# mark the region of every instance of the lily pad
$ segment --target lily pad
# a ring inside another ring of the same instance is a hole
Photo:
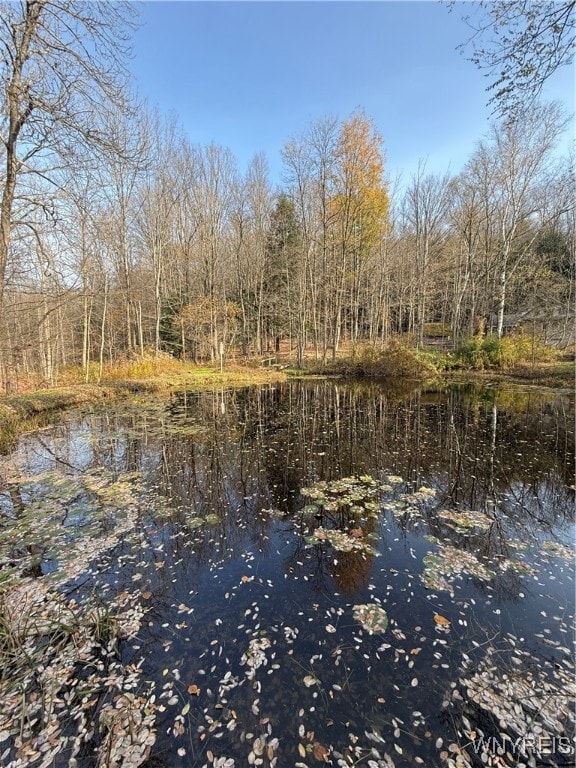
[[[440,545],[438,554],[429,553],[423,559],[425,567],[421,577],[427,589],[447,591],[454,595],[452,581],[463,574],[475,577],[483,581],[491,581],[496,573],[479,561],[477,557],[470,552],[450,546]]]
[[[374,602],[367,604],[359,604],[353,606],[354,617],[369,634],[381,634],[387,629],[389,621],[386,611]]]
[[[494,522],[492,518],[483,512],[470,510],[464,511],[442,510],[437,514],[443,521],[457,532],[465,533],[469,533],[473,531],[486,532]]]
[[[349,533],[337,530],[319,527],[306,539],[308,544],[314,544],[325,541],[329,543],[336,550],[342,552],[361,551],[374,556],[380,555],[376,550],[360,538],[354,532],[361,529],[354,529]]]

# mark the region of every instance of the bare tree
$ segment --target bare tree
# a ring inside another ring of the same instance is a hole
[[[497,220],[499,244],[496,333],[502,337],[509,279],[512,270],[527,250],[526,239],[519,248],[514,249],[522,235],[523,226],[531,221],[538,210],[540,202],[536,187],[548,178],[554,158],[553,153],[559,137],[566,125],[558,105],[544,104],[523,113],[520,118],[493,126],[489,148],[481,144],[479,150],[489,152],[497,172]],[[531,246],[533,239],[528,241]]]
[[[482,0],[471,5],[475,10],[464,18],[473,31],[472,38],[460,48],[472,47],[471,61],[481,68],[487,70],[492,79],[488,90],[494,92],[489,102],[494,104],[499,113],[512,116],[531,104],[540,96],[544,83],[561,66],[569,65],[573,62],[575,38],[575,1],[569,0],[564,2],[520,0]],[[451,9],[457,4],[453,0],[449,4]]]
[[[28,0],[19,3],[5,2],[0,3],[0,76],[2,105],[0,123],[0,134],[6,170],[0,194],[0,301],[3,294],[12,223],[11,215],[19,177],[32,172],[56,182],[62,163],[69,167],[71,158],[78,155],[78,145],[101,143],[106,138],[94,131],[93,118],[104,102],[113,101],[123,92],[126,80],[124,65],[129,31],[133,21],[133,6],[126,3],[78,3],[73,0]]]
[[[416,268],[416,296],[417,338],[418,346],[423,346],[424,328],[427,318],[427,300],[430,264],[441,248],[447,236],[447,215],[451,201],[450,178],[448,173],[441,175],[425,174],[425,163],[421,162],[417,171],[413,176],[406,194],[404,211],[407,227],[414,240],[413,252]]]
[[[225,237],[233,209],[237,177],[236,161],[230,150],[211,143],[208,147],[197,149],[197,177],[194,181],[193,192],[198,224],[197,236],[201,265],[202,289],[203,295],[209,299],[209,306],[212,314],[211,331],[212,344],[211,349],[211,360],[217,360],[221,338],[219,331],[220,327],[218,320],[221,305],[226,301],[225,288],[224,249]]]

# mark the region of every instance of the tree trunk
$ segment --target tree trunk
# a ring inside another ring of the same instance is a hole
[[[8,129],[5,143],[6,153],[5,175],[0,206],[0,318],[4,295],[7,263],[10,243],[12,211],[19,163],[17,153],[19,134],[33,111],[33,104],[22,82],[22,75],[24,66],[29,57],[32,38],[35,34],[44,5],[46,0],[26,3],[24,22],[20,41],[12,55],[12,77],[6,88],[8,115]]]

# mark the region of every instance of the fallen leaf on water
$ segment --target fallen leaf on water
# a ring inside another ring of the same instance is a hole
[[[451,623],[450,621],[443,616],[439,614],[435,613],[434,616],[434,621],[436,625],[444,627],[449,627]]]
[[[315,742],[313,746],[313,754],[316,760],[327,762],[328,760],[328,752],[327,748],[318,742]]]

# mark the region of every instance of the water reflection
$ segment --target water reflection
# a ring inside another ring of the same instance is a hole
[[[574,520],[574,436],[572,424],[573,403],[565,397],[470,387],[391,392],[376,385],[336,383],[320,380],[210,393],[178,393],[169,402],[128,404],[59,423],[53,430],[23,440],[11,460],[26,474],[53,469],[60,472],[85,473],[103,467],[114,474],[140,472],[149,486],[164,496],[171,510],[171,522],[186,526],[187,519],[215,515],[229,551],[238,551],[247,544],[264,547],[269,525],[261,510],[278,510],[290,516],[303,506],[302,488],[318,482],[363,473],[380,478],[391,472],[401,476],[410,489],[426,485],[436,490],[435,503],[427,506],[425,520],[430,532],[441,540],[452,534],[434,510],[447,507],[485,511],[495,518],[489,533],[456,542],[487,556],[511,556],[510,539],[536,538],[545,532],[557,534]],[[339,586],[349,592],[366,582],[367,563],[355,564],[353,552],[332,571]],[[10,483],[1,497],[2,509],[11,517],[22,513],[26,501],[17,483]],[[405,532],[418,530],[420,519],[407,514],[395,518]]]
[[[280,737],[286,765],[313,754],[313,740],[298,736],[303,728],[351,760],[386,760],[372,756],[371,749],[393,755],[395,766],[441,763],[435,744],[440,736],[458,742],[479,711],[473,700],[464,704],[452,695],[468,662],[483,664],[487,649],[508,670],[520,641],[550,676],[566,658],[572,602],[572,573],[565,557],[574,519],[574,403],[569,399],[530,392],[469,387],[391,391],[380,386],[317,380],[213,393],[180,393],[166,401],[129,403],[67,419],[47,432],[26,437],[5,464],[7,489],[0,489],[4,533],[12,534],[18,521],[24,522],[21,543],[1,551],[5,563],[28,557],[37,543],[31,512],[41,510],[45,544],[47,518],[54,518],[53,542],[64,519],[90,522],[90,536],[109,535],[131,508],[131,530],[98,554],[92,577],[103,595],[138,589],[150,610],[136,642],[122,649],[126,664],[143,659],[143,675],[157,683],[200,682],[203,690],[184,757],[172,744],[174,712],[158,713],[158,765],[204,766],[207,745],[246,765],[248,733]],[[382,638],[364,633],[353,617],[352,606],[375,601],[390,615],[390,626]],[[258,653],[269,654],[264,670],[251,678]],[[373,509],[365,492],[372,482],[378,488]],[[448,621],[449,635],[433,621],[436,614]],[[66,530],[66,546],[74,546],[74,531]],[[230,712],[238,712],[240,741]],[[475,513],[452,517],[450,511]],[[86,546],[79,530],[78,547]]]
[[[522,394],[515,399],[506,391],[446,390],[392,395],[375,387],[317,381],[217,393],[186,394],[175,396],[170,404],[151,413],[139,408],[91,419],[92,451],[82,462],[83,469],[103,464],[118,471],[144,470],[177,507],[186,508],[191,504],[214,512],[229,507],[248,515],[266,505],[292,511],[299,505],[299,488],[322,479],[332,479],[360,472],[376,474],[392,470],[416,486],[426,482],[436,487],[439,501],[482,510],[498,506],[529,521],[536,518],[537,527],[573,516],[570,487],[574,473],[574,441],[570,405],[566,399]],[[77,448],[61,426],[66,455],[58,461],[68,461]]]

